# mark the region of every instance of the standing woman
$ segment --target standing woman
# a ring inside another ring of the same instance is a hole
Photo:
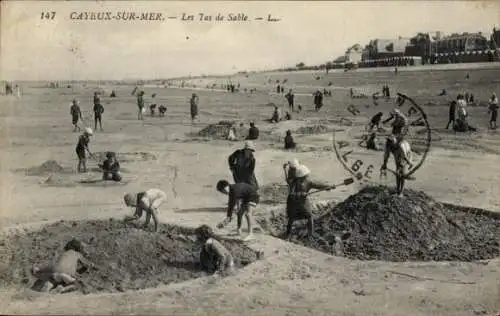
[[[190,110],[192,122],[196,121],[195,120],[198,116],[198,111],[199,99],[196,93],[193,93],[191,98],[190,101]]]

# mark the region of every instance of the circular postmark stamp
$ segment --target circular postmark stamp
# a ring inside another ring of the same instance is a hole
[[[374,99],[372,105],[361,105],[351,104],[346,108],[348,114],[345,119],[360,124],[354,124],[347,129],[333,132],[333,147],[337,159],[346,170],[359,181],[366,182],[379,182],[381,178],[376,176],[380,169],[380,176],[387,175],[387,170],[395,177],[398,191],[402,192],[405,179],[414,180],[413,174],[423,165],[430,150],[432,136],[426,113],[413,99],[401,93],[397,93],[395,104],[390,105],[391,100],[387,99],[385,104]]]

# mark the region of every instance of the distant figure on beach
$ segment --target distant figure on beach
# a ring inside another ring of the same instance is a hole
[[[163,106],[165,105],[160,105],[158,108],[159,112],[159,116],[161,117],[165,116],[165,115],[167,111],[167,107]]]
[[[294,99],[295,97],[291,88],[288,93],[285,96],[286,99],[288,103],[289,109],[291,109],[292,112],[294,112]]]
[[[190,111],[192,122],[195,122],[198,116],[199,99],[196,93],[193,93],[191,98],[190,101]]]
[[[446,90],[444,89],[442,89],[441,93],[437,96],[446,96],[447,94]]]
[[[79,126],[78,127],[78,122],[79,120],[83,120],[81,110],[76,99],[73,99],[71,108],[70,109],[70,113],[72,117],[72,123],[74,126],[74,130],[72,131],[76,132],[81,130]]]
[[[497,127],[497,119],[499,106],[498,103],[498,99],[495,93],[493,93],[489,101],[489,112],[490,116],[489,125],[490,129],[496,129]]]
[[[295,149],[296,147],[296,143],[295,143],[291,133],[291,130],[287,130],[286,133],[286,135],[284,139],[284,148],[287,150],[291,149]]]
[[[458,103],[454,100],[450,102],[449,109],[449,118],[448,122],[446,126],[446,129],[449,129],[450,123],[452,127],[453,128],[455,121],[455,115],[457,104]]]
[[[313,101],[315,106],[315,110],[318,111],[320,110],[323,105],[323,95],[320,90],[317,90],[314,94]]]
[[[140,91],[137,96],[138,115],[138,120],[143,120],[144,101],[144,91]]]
[[[271,119],[271,123],[278,123],[281,119],[281,114],[278,107],[276,106],[274,106],[274,109],[273,114]]]
[[[250,122],[250,127],[248,133],[248,137],[247,135],[246,140],[257,140],[259,136],[259,129],[256,127],[254,122]]]
[[[94,104],[93,110],[94,114],[94,120],[95,126],[94,130],[97,130],[97,125],[99,122],[100,131],[103,131],[102,124],[102,115],[104,112],[104,108],[100,102],[100,100],[98,100],[98,102]]]

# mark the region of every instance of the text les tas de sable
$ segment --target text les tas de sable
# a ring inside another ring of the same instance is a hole
[[[249,16],[243,13],[230,13],[226,16],[220,13],[216,15],[210,15],[202,13],[195,14],[191,14],[183,13],[181,19],[183,21],[201,21],[205,22],[220,21],[228,21],[233,22],[231,21],[240,22],[249,21]],[[276,22],[281,19],[273,18],[271,14],[268,14],[266,21],[270,22]],[[264,20],[264,18],[256,18],[256,20]]]

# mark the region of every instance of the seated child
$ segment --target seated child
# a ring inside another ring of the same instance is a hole
[[[202,225],[195,230],[196,237],[198,242],[202,243],[202,248],[200,252],[200,263],[203,269],[209,273],[213,273],[216,275],[228,274],[234,271],[234,260],[229,250],[226,248],[216,239],[212,229],[206,225]]]
[[[111,180],[118,182],[121,181],[122,178],[120,174],[120,165],[116,158],[115,154],[112,152],[108,152],[106,153],[106,157],[107,159],[103,162],[104,163],[99,165],[103,171],[103,178],[102,178],[104,181]]]

